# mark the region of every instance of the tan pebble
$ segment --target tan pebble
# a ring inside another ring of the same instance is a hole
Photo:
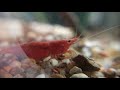
[[[72,76],[73,74],[82,73],[82,69],[78,67],[74,66],[70,71],[71,72],[69,72]]]
[[[21,67],[24,69],[30,68],[30,65],[26,64],[22,64]]]
[[[44,39],[45,38],[41,35],[38,37],[34,39],[37,41],[43,41]]]
[[[4,40],[1,44],[0,42],[0,46],[3,47],[8,47],[9,46],[9,42],[5,41]]]
[[[61,75],[65,75],[66,73],[64,69],[60,69],[59,71]]]
[[[119,64],[115,64],[111,66],[111,68],[118,69],[120,69],[120,64],[118,63]]]
[[[3,69],[8,72],[13,68],[9,66],[4,66]]]
[[[16,60],[17,61],[13,61],[10,65],[11,67],[16,68],[16,67],[21,68],[21,63],[20,62]]]
[[[91,77],[91,75],[95,72],[83,71],[83,73],[90,77]]]
[[[0,78],[12,78],[13,76],[9,73],[2,69],[0,69]]]
[[[120,69],[118,69],[117,72],[117,76],[119,76],[120,78]]]
[[[51,78],[66,78],[66,77],[60,74],[55,74],[51,75]]]
[[[71,48],[64,54],[65,58],[73,58],[77,56],[79,54],[75,49]]]
[[[70,70],[71,69],[75,66],[75,63],[71,61],[71,63],[67,64],[67,68]]]
[[[93,73],[92,72],[91,78],[105,78],[104,74],[101,72],[97,71]]]
[[[37,35],[33,32],[29,32],[28,31],[27,36],[30,37],[36,38]]]
[[[115,69],[111,68],[103,70],[102,69],[102,73],[106,76],[105,77],[109,78],[113,78],[116,77],[117,73],[117,71]]]
[[[51,59],[51,56],[49,56],[47,57],[42,61],[47,61]]]

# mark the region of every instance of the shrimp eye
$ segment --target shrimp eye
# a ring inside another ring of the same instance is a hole
[[[68,42],[71,42],[71,40],[68,40]]]

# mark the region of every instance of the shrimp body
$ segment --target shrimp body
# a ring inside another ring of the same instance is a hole
[[[33,43],[29,43],[21,45],[21,47],[25,53],[29,58],[32,58],[36,60],[40,60],[44,58],[45,57],[49,56],[50,54],[49,47],[50,49],[49,44],[48,42],[31,42]]]
[[[61,40],[50,41],[44,42],[39,42],[35,41],[37,42],[32,42],[24,44],[21,44],[20,47],[12,47],[11,49],[11,47],[5,50],[2,51],[7,52],[17,55],[17,56],[23,54],[23,52],[30,58],[32,58],[36,60],[41,60],[45,58],[45,57],[52,56],[52,57],[63,54],[64,53],[68,50],[71,45],[75,43],[78,39],[78,37],[74,37],[73,39],[65,40],[67,39]]]

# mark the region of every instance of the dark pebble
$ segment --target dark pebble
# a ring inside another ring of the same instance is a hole
[[[82,55],[78,55],[78,56],[72,59],[76,64],[76,66],[77,66],[83,70],[84,71],[99,71],[101,66],[98,64],[93,60],[86,57]]]

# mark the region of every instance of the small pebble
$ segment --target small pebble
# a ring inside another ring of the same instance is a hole
[[[85,47],[83,48],[82,49],[82,53],[87,57],[88,57],[92,56],[92,52],[91,52],[89,47]]]
[[[49,56],[47,57],[42,61],[47,61],[51,59],[51,56]]]
[[[104,74],[103,73],[99,71],[94,71],[96,72],[84,72],[85,74],[92,78],[105,78]]]
[[[75,66],[75,63],[71,61],[71,63],[67,64],[67,68],[70,70],[71,69]]]
[[[24,78],[22,75],[18,74],[13,77],[14,78]]]
[[[45,75],[46,74],[41,74],[37,76],[35,77],[37,78],[46,78]]]
[[[79,55],[79,52],[72,48],[71,48],[64,54],[65,58],[71,58],[69,59],[74,58]]]
[[[53,66],[57,66],[58,65],[58,61],[55,59],[51,59],[50,62],[52,65]]]
[[[82,73],[78,73],[80,74],[75,74],[70,77],[71,78],[90,78],[88,76]]]
[[[9,73],[4,70],[0,69],[0,78],[12,78],[13,76]]]
[[[70,71],[71,72],[69,72],[72,76],[73,74],[82,73],[82,69],[78,67],[74,66]]]
[[[117,69],[119,69],[120,67],[120,57],[115,57],[112,62],[112,66],[110,67]]]
[[[25,69],[30,68],[30,65],[29,65],[25,63],[21,64],[21,67]]]
[[[12,68],[10,71],[10,74],[15,75],[20,74],[24,72],[22,68],[14,67],[16,68]]]
[[[30,38],[37,38],[37,35],[33,32],[28,32],[28,33],[27,37]]]
[[[13,68],[9,66],[4,66],[3,69],[8,72]]]
[[[26,70],[25,71],[26,78],[32,78],[38,75],[39,71],[38,73],[38,70],[31,68],[30,68]]]
[[[18,61],[17,60],[13,61],[10,65],[11,67],[16,68],[16,67],[21,68],[21,63]]]
[[[69,64],[70,62],[70,60],[69,59],[65,59],[61,61],[64,63]]]
[[[117,72],[117,76],[119,76],[120,78],[120,69],[118,69]]]
[[[4,47],[8,47],[9,45],[10,44],[6,41],[5,41],[1,43],[0,44],[1,48],[3,46]]]
[[[102,69],[102,73],[106,76],[104,77],[111,78],[115,78],[117,74],[117,71],[115,69],[111,68],[103,70]]]
[[[51,75],[51,78],[66,78],[66,77],[60,74],[55,74]]]
[[[54,40],[54,36],[52,35],[47,35],[45,38],[45,40],[51,41]]]
[[[61,75],[65,75],[66,73],[64,69],[60,69],[59,71]]]

